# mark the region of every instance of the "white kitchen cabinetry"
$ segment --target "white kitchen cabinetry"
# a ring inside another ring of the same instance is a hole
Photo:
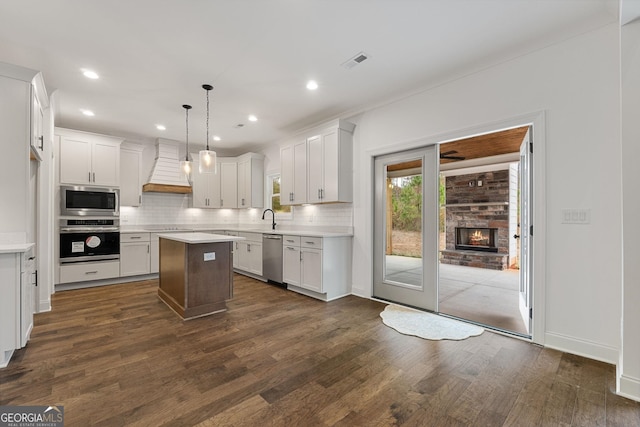
[[[309,138],[307,142],[308,166],[308,203],[353,202],[353,179],[352,175],[353,153],[352,135],[353,125],[344,129],[347,123],[343,122],[343,127],[339,127],[325,131],[320,135]]]
[[[233,264],[233,268],[238,270],[239,266],[239,248],[238,241],[234,241],[232,246]],[[226,231],[225,234],[231,236],[238,236],[238,232],[234,231]]]
[[[193,162],[192,183],[192,195],[193,207],[200,208],[221,208],[221,167],[219,162],[218,164],[218,173],[215,174],[207,173],[202,174],[198,172],[199,167],[199,163],[196,161]]]
[[[287,146],[281,148],[281,205],[297,205],[307,203],[307,140],[303,141]]]
[[[253,153],[247,153],[237,158],[237,181],[238,195],[237,204],[238,208],[262,208],[264,205],[264,155]]]
[[[218,172],[220,175],[220,208],[238,208],[237,169],[237,162],[235,158],[221,158],[218,168]]]
[[[351,237],[337,237],[325,238],[305,236],[295,236],[285,235],[283,245],[283,281],[288,285],[287,289],[326,301],[342,297],[349,294],[351,269]]]
[[[100,261],[96,262],[83,262],[66,264],[60,265],[60,284],[116,278],[120,276],[120,261]]]
[[[120,238],[120,277],[147,274],[151,273],[150,266],[150,233],[121,233]]]
[[[234,264],[237,257],[237,267],[233,267],[238,269],[258,276],[262,276],[262,233],[255,233],[239,232],[238,237],[243,237],[247,240],[238,241],[237,249],[234,252]]]
[[[39,77],[37,85],[35,82],[32,88],[32,99],[31,122],[31,146],[32,152],[38,160],[41,160],[44,152],[44,116],[43,105],[48,105],[48,98],[43,88],[41,91],[35,88],[39,85],[45,86],[44,85]],[[43,97],[45,98],[45,103],[39,100]]]
[[[34,245],[26,245],[21,250],[0,252],[0,293],[2,297],[0,301],[0,367],[6,367],[9,362],[14,350],[24,347],[29,339],[33,326],[33,315],[35,308],[34,286],[36,286],[35,278]]]
[[[301,281],[301,263],[300,240],[300,236],[291,236],[285,235],[283,238],[283,282],[292,285],[299,286]]]
[[[60,143],[60,184],[81,185],[92,185],[114,187],[119,187],[120,179],[120,144],[123,139],[60,128],[56,128],[56,134],[61,136]]]
[[[49,142],[51,138],[43,138],[42,127],[42,109],[48,108],[48,99],[41,74],[36,71],[0,62],[0,181],[2,185],[0,189],[0,199],[2,200],[0,233],[24,233],[27,241],[35,241],[36,235],[34,227],[38,215],[34,202],[41,197],[33,194],[41,183],[44,190],[48,181],[47,176],[37,176],[30,172],[37,169],[36,163],[30,164],[30,153],[37,159],[42,159],[44,144]],[[47,208],[42,206],[39,212],[46,212]]]
[[[120,206],[140,207],[142,194],[142,184],[140,175],[143,147],[134,146],[128,145],[126,146],[122,145],[120,152]]]

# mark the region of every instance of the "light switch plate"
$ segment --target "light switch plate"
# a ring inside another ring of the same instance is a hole
[[[590,224],[590,218],[591,214],[590,209],[562,209],[562,223],[567,224]]]
[[[215,252],[207,252],[209,253],[204,253],[204,261],[211,261],[215,260]]]

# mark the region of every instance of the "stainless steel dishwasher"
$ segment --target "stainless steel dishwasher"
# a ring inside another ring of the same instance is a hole
[[[263,277],[269,281],[279,284],[283,283],[282,277],[283,273],[283,258],[282,235],[278,234],[263,234],[263,243],[262,247],[263,253]]]

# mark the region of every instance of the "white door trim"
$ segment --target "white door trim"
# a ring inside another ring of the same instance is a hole
[[[546,294],[546,196],[546,170],[545,166],[546,152],[546,141],[545,110],[509,118],[430,136],[408,140],[392,142],[388,146],[365,151],[369,157],[370,175],[373,179],[374,171],[374,160],[376,156],[427,146],[493,132],[497,130],[512,128],[528,125],[533,125],[534,130],[533,183],[533,208],[532,223],[534,227],[535,244],[532,251],[533,265],[533,280],[531,288],[534,311],[532,326],[532,342],[543,345],[545,340],[546,308],[545,302]],[[373,236],[374,220],[373,207],[374,209],[373,190],[374,181],[372,178],[370,191],[371,197],[371,207],[369,220],[371,237]],[[373,270],[371,272],[371,279],[370,298],[373,291]],[[373,269],[373,262],[369,265]]]

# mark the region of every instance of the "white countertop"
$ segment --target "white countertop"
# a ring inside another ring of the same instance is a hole
[[[168,225],[167,226],[155,225],[121,226],[121,233],[125,233],[148,232],[173,235],[184,233],[215,230],[225,231],[246,232],[266,234],[292,235],[297,236],[322,237],[328,238],[335,237],[353,237],[353,232],[330,231],[326,231],[318,229],[293,229],[284,227],[280,228],[277,227],[275,231],[267,228],[248,225],[219,225],[221,224],[205,225]]]
[[[14,243],[4,244],[0,243],[0,253],[20,253],[25,252],[32,248],[36,244],[32,243]]]
[[[217,234],[198,232],[187,232],[183,233],[159,233],[158,237],[190,244],[212,243],[236,241],[241,240],[246,240],[242,237],[230,236]]]

